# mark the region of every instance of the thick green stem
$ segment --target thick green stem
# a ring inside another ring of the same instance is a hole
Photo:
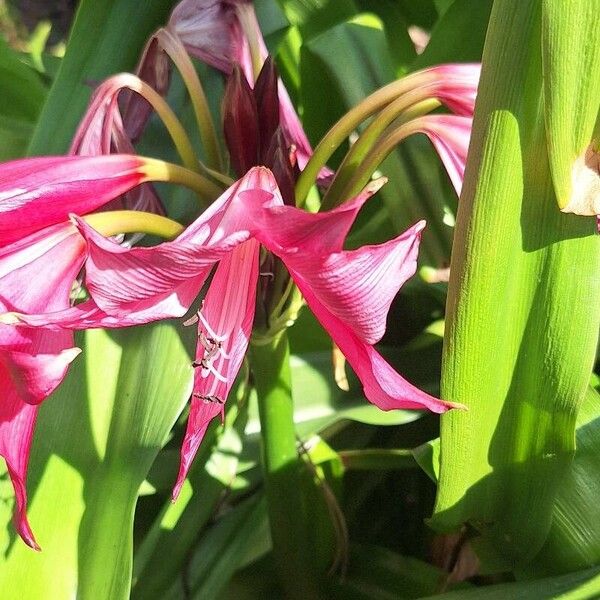
[[[283,332],[268,344],[252,347],[251,362],[257,391],[263,451],[263,466],[274,555],[282,588],[287,598],[308,599],[318,597],[315,579],[311,573],[308,551],[307,529],[301,491],[300,470],[302,464],[297,449],[291,389],[291,374],[289,362],[289,346],[286,332]]]

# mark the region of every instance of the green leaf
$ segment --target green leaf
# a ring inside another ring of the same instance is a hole
[[[595,357],[600,314],[596,308],[600,301],[600,242],[593,220],[558,212],[547,161],[543,116],[540,111],[542,96],[541,44],[541,13],[537,0],[500,0],[494,3],[483,61],[483,70],[464,187],[459,206],[449,289],[442,388],[442,397],[466,404],[468,411],[452,411],[442,417],[440,477],[433,526],[442,531],[457,530],[467,521],[480,535],[480,546],[498,561],[492,567],[505,570],[528,564],[542,547],[551,526],[554,499],[573,459],[576,415],[587,388]]]
[[[289,22],[294,26],[298,27],[304,39],[309,39],[325,31],[339,23],[354,16],[358,12],[354,0],[278,0]]]
[[[485,37],[493,0],[455,0],[436,24],[431,34],[431,38],[422,54],[418,56],[412,65],[410,70],[416,70],[443,63],[452,62],[479,62],[481,58]]]
[[[234,391],[230,400],[224,428],[221,432],[215,423],[208,431],[195,458],[178,500],[174,503],[169,498],[147,533],[140,547],[135,553],[133,599],[137,600],[158,598],[163,596],[180,576],[197,539],[217,510],[219,503],[230,488],[237,472],[242,444],[241,436],[245,420],[245,410],[241,411],[231,402],[235,395]],[[176,474],[177,465],[171,474],[171,485]]]
[[[0,145],[0,160],[4,161],[15,158],[22,157],[25,152],[33,131],[33,124],[26,121],[18,120],[0,115],[0,138],[2,142]]]
[[[598,459],[600,452],[600,394],[590,386],[577,420],[576,454],[572,465],[562,478],[554,505],[552,525],[543,548],[527,568],[526,576],[545,576],[578,570],[598,564],[600,560],[600,505],[598,501],[600,490],[600,465]]]
[[[180,584],[173,586],[169,592],[163,596],[164,600],[178,600],[185,596],[200,600],[210,600],[218,598],[235,571],[245,566],[270,549],[270,539],[265,497],[261,495],[252,497],[230,511],[213,525],[199,541],[190,560],[186,573],[187,595]]]
[[[191,373],[189,358],[175,329],[166,322],[158,325],[112,332],[90,330],[78,341],[84,352],[71,367],[68,377],[55,394],[42,405],[31,455],[28,483],[30,499],[29,518],[43,551],[35,554],[17,538],[9,544],[0,569],[0,582],[6,598],[45,597],[50,588],[55,598],[99,598],[124,599],[129,597],[132,563],[132,535],[134,512],[140,486],[190,393]]]
[[[348,600],[390,600],[394,598],[399,600],[419,598],[425,595],[434,594],[443,584],[446,574],[441,570],[429,564],[412,557],[400,555],[385,548],[371,545],[354,544],[351,549],[349,570],[344,580],[332,589],[332,598]]]
[[[433,482],[437,483],[439,478],[440,458],[440,439],[437,438],[419,446],[412,451],[415,459],[418,464]]]
[[[600,11],[600,0],[572,0],[566,3],[561,0],[543,0],[542,5],[542,60],[544,83],[544,107],[550,169],[559,206],[563,209],[569,205],[567,211],[579,214],[594,214],[600,211],[598,196],[598,173],[595,164],[590,165],[593,175],[592,190],[586,189],[584,172],[574,178],[573,172],[577,159],[582,157],[591,141],[597,152],[600,142],[600,131],[594,131],[600,108],[600,79],[597,75],[597,68],[600,61],[600,29],[597,24]]]
[[[592,600],[600,596],[600,568],[595,568],[568,574],[563,576],[515,583],[511,583],[458,591],[427,597],[420,600],[506,600],[510,598],[510,600]]]
[[[422,412],[398,410],[385,412],[372,405],[365,399],[360,385],[356,378],[351,377],[351,387],[349,392],[342,391],[334,381],[331,362],[331,352],[318,352],[300,356],[292,355],[291,360],[293,396],[294,400],[296,431],[303,437],[323,429],[342,419],[349,419],[373,425],[397,425],[411,422],[419,418]],[[260,430],[255,406],[251,404],[246,434],[255,434]]]
[[[36,71],[27,65],[16,52],[12,50],[4,40],[0,38],[0,84],[2,91],[0,95],[0,116],[27,123],[35,123],[45,100],[47,91]]]

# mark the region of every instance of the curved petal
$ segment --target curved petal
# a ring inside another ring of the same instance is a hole
[[[296,274],[292,275],[312,311],[340,349],[363,384],[365,396],[371,402],[383,410],[404,409],[424,409],[437,413],[442,413],[452,408],[457,408],[462,406],[437,399],[418,389],[398,374],[372,346],[359,339],[350,326],[341,320],[322,304],[304,280]]]
[[[399,237],[384,244],[364,247],[350,251],[341,251],[341,245],[357,211],[373,190],[369,188],[354,200],[327,213],[312,215],[291,207],[265,207],[255,218],[259,225],[255,235],[267,248],[280,257],[294,278],[299,277],[324,306],[341,320],[351,325],[356,335],[365,342],[374,343],[380,339],[385,331],[387,316],[391,302],[404,282],[414,274],[421,231],[425,227],[425,222],[419,222]]]
[[[235,36],[231,34],[231,29],[237,26],[233,12],[226,1],[218,0],[183,0],[177,4],[169,19],[168,28],[177,34],[189,53],[200,60],[226,73],[230,73],[234,57],[238,52],[235,47]]]
[[[233,185],[175,240],[149,248],[125,248],[103,237],[80,219],[73,217],[88,244],[88,259],[86,265],[86,283],[90,294],[100,309],[114,317],[126,317],[129,313],[156,309],[151,319],[184,315],[213,266],[237,246],[251,237],[251,230],[254,226],[245,207],[248,196],[241,197],[242,192],[250,193],[252,203],[261,205],[274,196],[268,190],[277,188],[272,174],[265,168],[254,168]],[[158,311],[161,302],[163,312]]]
[[[173,491],[173,499],[178,496],[190,466],[210,422],[216,416],[223,413],[225,403],[242,363],[249,342],[255,309],[258,268],[259,244],[253,239],[238,247],[221,261],[218,266],[198,316],[198,343],[195,361],[196,365],[192,401],[185,437],[181,450],[181,462],[176,484]]]
[[[0,246],[8,244],[47,226],[66,221],[69,213],[86,214],[100,207],[144,181],[144,159],[129,155],[113,155],[89,157],[62,156],[56,157],[34,157],[0,164]]]
[[[420,131],[428,136],[434,146],[446,169],[458,196],[461,192],[472,127],[472,118],[458,115],[436,115],[424,116],[418,120]]]
[[[252,205],[251,200],[245,201],[248,211],[254,211],[251,218],[255,226],[255,235],[269,248],[276,247],[289,253],[305,253],[307,247],[312,254],[321,254],[341,251],[345,240],[358,212],[367,200],[371,197],[386,183],[387,179],[381,178],[368,184],[359,195],[332,210],[320,213],[312,213],[290,206],[284,206],[283,200],[277,191],[267,204],[258,205],[255,201]]]
[[[73,347],[72,333],[65,331],[42,331],[0,324],[0,387],[2,394],[0,405],[0,454],[5,458],[17,500],[17,527],[20,535],[28,545],[39,550],[26,518],[26,497],[25,482],[29,453],[38,404],[58,386],[64,377],[69,364],[80,351]],[[68,306],[71,286],[83,263],[85,247],[83,241],[72,225],[63,223],[48,228],[0,249],[0,310],[20,310],[28,312],[41,312],[57,310]]]
[[[0,349],[0,360],[9,376],[11,383],[20,399],[29,404],[38,404],[53,392],[62,381],[72,360],[82,351],[78,347],[64,349],[55,354],[39,354],[32,355],[31,353]]]
[[[33,432],[37,416],[38,406],[21,402],[16,394],[5,394],[0,405],[0,455],[4,457],[15,493],[16,503],[15,523],[18,533],[27,545],[36,550],[40,550],[28,522],[26,511],[27,500],[26,483],[26,475]],[[0,369],[0,384],[4,388],[4,379]]]

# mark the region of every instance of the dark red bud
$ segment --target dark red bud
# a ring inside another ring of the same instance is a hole
[[[258,117],[257,108],[253,92],[248,83],[239,65],[235,65],[232,72],[227,81],[223,101],[222,109],[224,134],[231,158],[232,165],[237,174],[241,176],[258,163],[259,138],[258,127]]]
[[[279,109],[278,84],[278,76],[276,67],[270,54],[265,61],[257,79],[254,89],[254,93],[257,107],[260,136],[260,153],[262,157],[271,144],[271,139],[275,133],[279,125],[280,116]]]
[[[295,182],[297,178],[294,167],[290,159],[290,152],[283,134],[278,127],[272,139],[271,144],[264,158],[263,164],[271,169],[279,187],[285,204],[291,205],[295,205]]]

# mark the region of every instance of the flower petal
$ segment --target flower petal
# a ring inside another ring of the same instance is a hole
[[[34,157],[0,164],[0,246],[10,243],[47,226],[66,221],[69,213],[85,214],[98,208],[144,181],[144,159],[129,155],[113,155],[90,157]]]
[[[372,191],[368,189],[355,199],[327,213],[312,215],[291,207],[267,207],[254,218],[260,225],[255,236],[270,250],[281,258],[293,277],[302,281],[329,311],[343,321],[351,325],[358,338],[369,343],[374,343],[380,339],[385,331],[386,320],[391,302],[404,282],[415,273],[420,234],[426,223],[419,222],[399,237],[384,244],[364,247],[350,251],[341,251],[341,245],[357,211]]]
[[[418,120],[420,131],[428,136],[434,146],[446,169],[458,196],[461,192],[472,127],[472,118],[458,115],[436,115],[424,116]]]
[[[231,32],[231,28],[239,27],[229,4],[220,0],[182,0],[174,9],[169,20],[168,27],[180,38],[189,53],[196,58],[226,73],[230,73],[235,56],[238,52],[234,46],[236,37]]]
[[[180,316],[185,313],[214,265],[237,246],[250,238],[253,225],[240,194],[245,191],[255,199],[254,204],[262,204],[274,196],[268,190],[276,186],[272,174],[265,168],[254,168],[233,185],[175,240],[150,248],[125,248],[103,237],[80,219],[73,217],[88,244],[88,260],[86,264],[86,284],[89,292],[99,308],[107,314],[118,317],[124,317],[133,312],[156,309],[151,315],[152,320],[165,317]]]
[[[15,491],[16,503],[16,509],[15,518],[17,531],[26,544],[36,550],[40,550],[29,525],[26,514],[27,497],[26,486],[26,475],[33,432],[37,415],[38,407],[21,401],[15,393],[4,393],[0,408],[0,455],[5,458],[10,478]],[[0,368],[0,384],[4,390],[6,381]]]
[[[353,331],[353,325],[348,325],[329,310],[317,297],[303,279],[292,275],[312,311],[340,349],[363,384],[365,396],[371,402],[383,410],[404,409],[426,409],[436,413],[443,413],[451,408],[460,407],[460,405],[437,399],[415,387],[398,374],[373,347],[360,339]]]
[[[185,436],[181,451],[181,464],[173,495],[174,500],[177,496],[209,423],[216,416],[223,413],[225,403],[242,363],[249,342],[255,309],[258,268],[259,244],[253,239],[239,246],[219,263],[199,313],[198,330],[199,341],[197,349],[192,403]]]
[[[5,458],[17,500],[17,525],[19,533],[27,544],[39,550],[26,518],[26,497],[25,482],[29,453],[38,404],[58,386],[64,377],[69,364],[80,351],[73,347],[72,333],[65,331],[42,331],[0,324],[0,384],[3,396],[0,405],[0,454]],[[64,222],[36,232],[26,238],[0,248],[0,310],[21,310],[27,312],[41,312],[57,310],[68,306],[71,286],[83,263],[85,250],[83,241],[72,225]]]
[[[312,254],[321,254],[341,251],[347,235],[360,209],[386,182],[386,178],[380,178],[368,184],[359,195],[332,210],[320,213],[312,213],[290,206],[284,206],[283,200],[276,189],[267,205],[251,204],[251,198],[243,199],[248,211],[254,210],[251,219],[255,225],[257,238],[275,252],[284,251],[291,253],[304,253],[307,247]]]

